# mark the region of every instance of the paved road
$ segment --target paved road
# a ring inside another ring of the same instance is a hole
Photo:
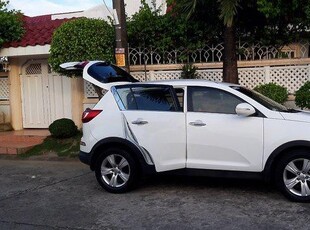
[[[155,177],[146,182],[136,190],[126,194],[111,194],[104,191],[97,184],[93,173],[89,171],[88,167],[78,162],[65,162],[6,160],[0,159],[0,229],[38,229],[42,230],[59,229],[252,229],[310,229],[310,204],[301,204],[289,202],[280,194],[272,188],[260,182],[201,178],[167,176]]]

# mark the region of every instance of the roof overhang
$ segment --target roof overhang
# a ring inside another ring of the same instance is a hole
[[[48,45],[45,45],[41,46],[41,45],[22,47],[12,47],[0,49],[0,56],[15,57],[25,56],[36,55],[48,55],[49,53],[50,47],[49,43]]]

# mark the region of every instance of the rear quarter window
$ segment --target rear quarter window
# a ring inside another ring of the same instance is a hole
[[[125,110],[136,110],[159,111],[178,111],[179,107],[176,103],[173,96],[171,88],[163,86],[162,87],[154,86],[150,86],[146,87],[142,86],[140,87],[116,87],[116,91],[120,99],[122,106]]]

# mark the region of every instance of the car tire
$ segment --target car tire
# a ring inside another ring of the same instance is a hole
[[[132,156],[126,151],[122,149],[116,148],[112,148],[105,151],[98,159],[95,170],[96,178],[99,184],[107,191],[113,193],[122,193],[126,192],[130,190],[137,184],[138,178],[139,173],[138,172],[137,164]]]
[[[281,158],[277,165],[275,174],[276,184],[280,190],[286,197],[292,201],[299,202],[310,202],[310,150],[295,150]]]

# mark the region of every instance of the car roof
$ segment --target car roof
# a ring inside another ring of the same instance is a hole
[[[139,84],[137,85],[146,84],[159,84],[175,86],[214,86],[218,86],[220,85],[229,87],[232,86],[241,86],[239,85],[230,83],[222,82],[216,82],[207,80],[199,79],[177,79],[173,80],[167,80],[151,81],[132,83],[133,84]]]

